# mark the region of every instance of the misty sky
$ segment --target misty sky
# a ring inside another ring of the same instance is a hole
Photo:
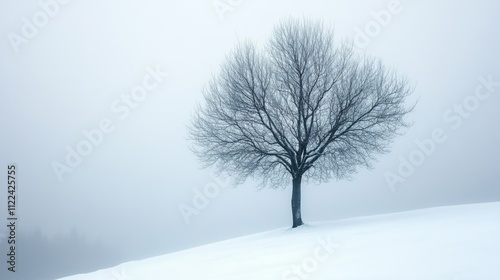
[[[291,225],[290,200],[292,188],[256,190],[256,182],[249,181],[235,189],[229,186],[209,200],[209,204],[186,222],[179,209],[180,205],[192,206],[195,194],[214,182],[212,171],[202,169],[189,148],[186,130],[197,102],[202,102],[202,89],[218,69],[225,56],[238,42],[248,38],[259,44],[264,44],[276,23],[289,16],[322,20],[328,26],[335,28],[337,40],[352,39],[359,52],[377,57],[410,79],[415,88],[412,100],[419,103],[409,118],[414,124],[404,136],[395,139],[390,153],[380,156],[372,170],[360,170],[351,181],[331,181],[322,185],[304,184],[302,213],[305,223],[435,206],[500,200],[499,175],[500,59],[499,4],[495,0],[471,1],[334,1],[214,1],[208,0],[170,1],[151,0],[135,1],[67,1],[52,10],[47,22],[21,41],[26,24],[44,11],[37,1],[1,1],[0,5],[0,198],[0,219],[5,222],[7,164],[16,163],[19,171],[18,208],[20,228],[27,230],[39,227],[48,235],[69,232],[74,226],[89,238],[118,245],[138,258],[168,252],[238,236]],[[67,147],[74,150],[86,137],[82,131],[91,131],[104,127],[103,137],[82,160],[59,180],[54,168],[55,162],[66,165]],[[139,87],[150,89],[140,92],[141,101],[129,100]],[[216,10],[214,2],[221,6],[233,4],[230,10]],[[428,143],[422,152],[416,142]],[[434,136],[432,150],[429,141]]]

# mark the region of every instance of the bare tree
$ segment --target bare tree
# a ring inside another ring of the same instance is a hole
[[[276,27],[268,44],[260,51],[251,43],[240,44],[226,59],[218,76],[214,77],[204,92],[205,104],[199,105],[189,130],[190,137],[194,142],[193,150],[206,167],[214,166],[220,171],[233,175],[241,183],[248,177],[260,180],[262,186],[279,187],[292,180],[292,196],[291,200],[293,227],[302,226],[301,209],[301,180],[327,181],[332,178],[348,178],[359,166],[370,167],[376,155],[386,152],[393,137],[399,133],[401,128],[407,127],[404,117],[413,108],[405,106],[405,100],[411,93],[407,80],[398,76],[394,71],[388,70],[377,60],[355,56],[351,43],[343,42],[335,47],[332,32],[316,22],[292,19],[283,22]]]

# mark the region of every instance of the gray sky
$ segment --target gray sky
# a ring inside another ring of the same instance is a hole
[[[201,191],[214,181],[209,170],[203,170],[188,148],[186,129],[196,103],[202,101],[201,90],[218,68],[220,62],[239,40],[249,38],[259,43],[265,42],[277,21],[290,16],[318,19],[335,28],[337,39],[352,38],[360,52],[381,58],[386,64],[395,67],[415,84],[414,100],[419,99],[418,107],[409,117],[415,123],[404,136],[395,140],[391,152],[382,156],[372,170],[362,170],[350,181],[333,181],[320,185],[306,184],[303,191],[303,219],[310,222],[444,205],[500,200],[499,176],[500,136],[498,129],[500,98],[500,31],[499,4],[492,0],[474,1],[325,1],[196,0],[186,1],[75,1],[49,7],[50,17],[36,1],[4,1],[0,2],[0,117],[0,156],[2,195],[0,216],[4,221],[6,165],[15,161],[19,169],[18,210],[21,227],[25,229],[39,227],[48,234],[63,233],[75,227],[90,238],[115,243],[131,252],[137,252],[144,248],[154,248],[140,256],[167,252],[237,236],[290,225],[290,189],[257,191],[254,182],[249,181],[236,189],[228,187],[209,200],[209,205],[185,221],[179,210],[180,205],[193,206],[196,190]],[[86,138],[81,131],[98,129],[102,121],[112,127],[72,171],[63,174],[61,182],[53,169],[54,162],[66,164],[67,146],[75,150]],[[126,99],[137,93],[144,80],[151,89],[142,94],[143,101],[127,103]],[[415,169],[398,172],[403,158]],[[421,151],[415,141],[427,142],[427,154]],[[436,132],[439,137],[432,150],[428,141]],[[158,84],[149,72],[168,72],[168,77],[157,73]],[[386,177],[396,175],[399,182],[391,184]],[[216,10],[214,3],[222,7],[233,4],[229,10]],[[34,17],[40,27],[28,28]]]

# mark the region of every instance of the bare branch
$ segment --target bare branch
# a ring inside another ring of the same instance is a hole
[[[374,59],[358,57],[354,53],[352,44],[342,42],[335,46],[332,33],[320,24],[309,21],[289,20],[278,25],[268,45],[260,52],[249,42],[240,45],[228,56],[221,68],[219,75],[213,78],[205,92],[205,105],[197,107],[193,122],[189,130],[190,137],[195,143],[193,150],[207,167],[213,165],[220,170],[234,175],[242,181],[249,177],[260,178],[263,185],[270,183],[273,188],[287,183],[283,179],[288,174],[318,181],[325,181],[333,177],[348,177],[360,166],[369,167],[378,154],[386,152],[392,139],[409,125],[403,118],[413,109],[404,105],[411,92],[407,80],[398,76],[395,72],[384,67],[382,63]]]

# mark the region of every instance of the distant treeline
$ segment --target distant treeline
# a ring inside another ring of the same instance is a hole
[[[82,237],[75,228],[67,234],[62,234],[52,237],[48,237],[39,230],[18,233],[16,237],[16,272],[13,273],[7,270],[8,265],[6,253],[9,246],[6,239],[1,240],[0,247],[1,256],[0,275],[0,279],[13,280],[51,280],[71,275],[91,272],[96,270],[113,266],[125,261],[119,249],[104,245],[99,242],[91,242]]]

